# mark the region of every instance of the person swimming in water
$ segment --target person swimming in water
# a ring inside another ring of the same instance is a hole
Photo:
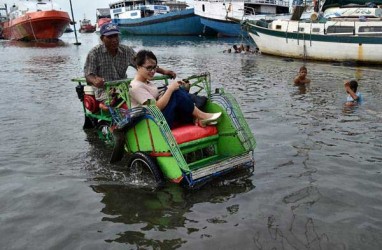
[[[303,67],[300,67],[298,75],[294,78],[294,83],[297,85],[307,84],[310,83],[311,80],[308,78],[307,77],[307,68],[305,66],[301,66]]]
[[[348,106],[352,106],[356,105],[362,101],[362,95],[361,93],[357,91],[358,87],[358,82],[355,80],[351,80],[349,81],[345,81],[344,85],[345,89],[348,94],[347,99],[345,105]]]

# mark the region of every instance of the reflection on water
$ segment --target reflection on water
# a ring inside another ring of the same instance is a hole
[[[303,95],[307,93],[308,90],[309,92],[309,88],[310,84],[298,84],[300,85],[295,85],[295,87],[296,87],[298,91],[296,91],[296,94],[299,95]]]
[[[209,44],[214,45],[222,43],[237,43],[237,39],[233,38],[218,39],[214,37],[194,36],[121,36],[121,43],[131,43],[136,45],[139,44],[145,47],[164,47],[173,48],[181,46],[192,46],[198,43],[204,43],[205,45]]]
[[[104,194],[102,201],[105,205],[101,212],[105,214],[103,220],[130,225],[130,230],[118,233],[118,237],[106,241],[111,242],[129,243],[137,246],[159,248],[159,249],[168,248],[173,249],[181,246],[187,241],[170,235],[161,240],[150,237],[151,233],[158,232],[164,232],[174,230],[185,230],[190,234],[195,234],[201,230],[193,219],[188,218],[188,214],[196,204],[202,204],[206,202],[219,203],[226,202],[237,195],[248,192],[254,188],[251,180],[243,176],[230,181],[224,180],[214,181],[200,190],[194,191],[188,191],[177,185],[173,184],[168,184],[163,188],[154,192],[143,188],[134,188],[124,185],[90,185],[95,192]],[[238,204],[227,208],[227,215],[235,214],[239,208]],[[210,223],[223,223],[218,219],[214,218],[208,221]]]
[[[14,40],[8,41],[5,43],[3,43],[4,46],[8,46],[24,48],[52,48],[69,46],[69,44],[68,44],[63,41],[59,39],[58,40],[52,41],[45,41],[47,42],[39,41],[20,41]]]

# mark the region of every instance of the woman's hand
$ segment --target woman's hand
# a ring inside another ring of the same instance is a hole
[[[176,82],[172,82],[168,85],[167,89],[171,91],[172,92],[173,92],[179,89],[180,85],[178,81],[174,81]]]
[[[165,75],[169,76],[173,79],[177,78],[176,77],[176,73],[174,71],[168,70],[164,70],[163,73],[163,75]]]

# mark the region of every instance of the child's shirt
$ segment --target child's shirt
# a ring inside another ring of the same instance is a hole
[[[348,94],[347,99],[346,101],[349,102],[358,102],[358,103],[362,102],[363,98],[362,99],[362,94],[360,92],[356,92],[356,95],[359,97],[357,98],[359,99],[355,100],[349,95]]]

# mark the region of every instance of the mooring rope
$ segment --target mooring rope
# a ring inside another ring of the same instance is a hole
[[[32,22],[30,16],[28,16],[28,17],[30,24],[31,28],[34,38],[34,40],[37,40],[33,27]]]

